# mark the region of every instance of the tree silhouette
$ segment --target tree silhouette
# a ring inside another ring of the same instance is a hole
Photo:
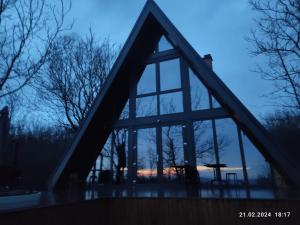
[[[45,0],[20,0],[16,1],[10,0],[1,0],[0,3],[0,98],[2,98],[18,91],[30,83],[33,78],[38,75],[50,52],[51,47],[58,35],[65,30],[64,23],[65,17],[70,10],[71,4],[66,8],[64,4],[65,1],[60,0],[60,6],[51,3]]]
[[[251,0],[250,4],[255,11],[259,13],[260,17],[256,21],[256,27],[251,31],[251,35],[247,40],[251,42],[254,48],[251,52],[256,56],[259,55],[265,55],[268,59],[268,66],[265,67],[259,64],[256,71],[260,73],[264,79],[271,81],[274,87],[274,91],[270,93],[269,97],[282,100],[281,105],[290,109],[300,110],[300,28],[300,4],[299,0]]]
[[[76,131],[92,106],[97,95],[101,91],[109,72],[112,62],[115,57],[115,51],[113,45],[112,46],[107,38],[101,44],[96,41],[93,33],[90,28],[89,34],[85,39],[72,35],[68,35],[62,36],[55,42],[51,46],[47,60],[46,74],[35,81],[36,88],[43,102],[47,102],[47,108],[53,111],[55,115],[64,115],[57,118],[59,124],[74,131]]]

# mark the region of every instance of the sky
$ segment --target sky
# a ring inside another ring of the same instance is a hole
[[[257,63],[262,62],[263,58],[254,57],[250,55],[249,50],[251,46],[245,39],[250,32],[251,28],[255,27],[254,19],[256,15],[251,9],[247,0],[228,0],[224,1],[216,0],[158,0],[155,1],[171,21],[200,55],[211,54],[213,58],[213,64],[214,70],[223,81],[251,112],[259,119],[263,116],[274,111],[274,107],[270,105],[269,100],[261,96],[270,92],[272,87],[270,83],[261,79],[260,75],[251,71],[255,69]],[[140,13],[147,0],[91,0],[85,1],[73,0],[71,11],[67,18],[67,22],[74,20],[74,26],[72,31],[81,35],[86,35],[90,26],[92,28],[96,36],[100,40],[108,36],[112,42],[118,45],[124,44]]]

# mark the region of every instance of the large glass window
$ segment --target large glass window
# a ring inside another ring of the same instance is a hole
[[[171,60],[160,62],[160,87],[161,91],[167,90],[180,88],[181,86],[180,72],[179,59],[175,59]]]
[[[138,83],[137,88],[137,94],[139,95],[149,93],[156,92],[156,79],[155,64],[151,64],[147,65]]]
[[[173,93],[161,94],[160,97],[160,113],[161,115],[165,114],[169,114],[174,113],[183,112],[183,107],[182,92],[171,92]]]
[[[270,185],[272,180],[271,177],[271,172],[269,163],[268,163],[259,151],[248,138],[244,133],[242,133],[242,137],[246,163],[248,179],[249,185],[263,186]]]
[[[189,70],[190,89],[191,93],[191,104],[192,110],[196,110],[207,109],[209,108],[209,97],[207,88],[204,85],[199,79],[193,72],[190,68]]]
[[[154,53],[149,60],[136,85],[129,93],[130,98],[126,103],[118,120],[113,126],[113,130],[103,148],[87,178],[88,183],[100,183],[102,190],[106,190],[114,195],[141,196],[145,197],[145,192],[149,196],[178,196],[178,192],[188,196],[192,192],[201,192],[202,197],[242,198],[247,197],[266,196],[272,197],[271,185],[273,181],[277,183],[280,177],[274,169],[269,164],[248,137],[237,129],[237,124],[230,117],[231,113],[225,118],[214,117],[221,109],[222,97],[204,85],[204,81],[183,58],[177,57],[178,53],[164,36],[162,36]],[[166,182],[167,191],[162,188],[154,188],[153,182],[159,185]],[[129,75],[130,83],[136,82],[136,78]],[[129,119],[129,104],[134,117]],[[248,189],[244,186],[247,176],[249,184]],[[199,177],[201,185],[197,185]],[[197,171],[194,170],[195,162]],[[129,189],[127,185],[133,185]],[[111,184],[106,186],[101,184]],[[157,190],[157,194],[152,194]]]
[[[163,157],[163,173],[165,180],[165,181],[178,180],[182,180],[184,174],[183,170],[184,164],[184,153],[182,131],[182,126],[168,126],[162,128],[162,139],[163,147],[162,145]]]
[[[154,128],[148,128],[146,129],[139,129],[137,132],[137,182],[144,183],[156,180],[157,174],[157,162],[158,156],[157,158],[156,141],[156,129]]]
[[[206,121],[197,121],[193,123],[194,129],[195,150],[196,156],[197,169],[199,173],[200,177],[200,182],[206,184],[211,184],[212,180],[216,180],[216,176],[215,171],[214,169],[208,166],[208,165],[212,165],[216,163],[214,146],[213,139],[212,121],[208,120],[204,120]]]
[[[127,178],[128,165],[127,167],[128,159],[128,130],[126,129],[116,129],[115,131],[114,129],[113,142],[113,158],[112,163],[113,175],[113,179],[114,183],[119,184],[125,183],[125,182]]]
[[[155,95],[151,96],[143,97],[136,98],[136,117],[141,117],[152,116],[157,115],[157,96]]]
[[[241,185],[244,181],[243,170],[239,145],[237,129],[235,122],[232,119],[228,118],[226,119],[222,119],[216,120],[216,124],[217,138],[219,154],[221,164],[225,164],[221,168],[221,173],[222,179],[226,184],[233,185]]]

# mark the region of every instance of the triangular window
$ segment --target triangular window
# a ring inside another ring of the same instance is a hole
[[[127,100],[127,101],[124,108],[123,109],[123,110],[119,118],[119,120],[122,120],[130,118],[129,117],[129,100]]]
[[[88,183],[96,183],[94,182],[100,183],[107,184],[111,182],[111,167],[112,151],[111,146],[112,142],[111,137],[112,139],[112,135],[110,135],[105,144],[100,154],[97,158],[93,166],[86,179],[87,184]]]
[[[264,157],[250,140],[243,132],[242,134],[242,138],[245,155],[246,164],[248,177],[249,185],[254,186],[270,186],[272,183],[272,177],[270,164],[268,163]]]
[[[212,96],[212,108],[218,108],[222,107],[220,103]]]
[[[158,50],[159,52],[168,50],[173,49],[173,47],[170,42],[169,42],[165,36],[162,36],[159,42],[158,46]]]
[[[216,120],[216,131],[218,146],[220,164],[224,164],[224,166],[220,167],[221,175],[221,179],[228,184],[235,185],[239,186],[244,184],[244,180],[243,168],[240,151],[240,147],[238,138],[237,127],[234,121],[229,118],[224,119],[220,119]]]
[[[189,70],[189,74],[190,88],[191,102],[191,106],[193,111],[195,110],[208,109],[209,107],[209,97],[207,88],[204,85],[199,79],[193,72],[190,68]]]

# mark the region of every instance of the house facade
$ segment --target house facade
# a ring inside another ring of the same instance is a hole
[[[184,38],[153,1],[148,1],[114,65],[103,89],[99,94],[90,113],[77,133],[71,146],[50,178],[48,187],[50,190],[68,187],[70,181],[75,179],[92,184],[97,184],[101,186],[110,185],[121,187],[143,186],[182,185],[192,184],[200,188],[215,189],[242,189],[246,198],[250,196],[248,189],[255,188],[273,189],[279,186],[299,186],[300,182],[296,170],[300,166],[286,159],[283,151],[274,145],[265,129],[218,77],[213,69],[212,55],[200,56]]]

